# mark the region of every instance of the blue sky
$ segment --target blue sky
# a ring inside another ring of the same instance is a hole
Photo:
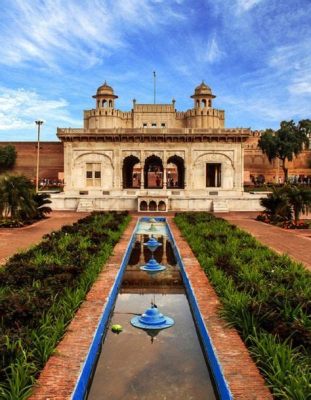
[[[311,118],[311,0],[1,0],[0,17],[0,140],[36,140],[35,119],[43,119],[42,140],[56,140],[56,127],[82,127],[83,114],[81,110],[94,108],[94,101],[91,97],[106,79],[118,95],[117,108],[131,110],[133,97],[140,103],[153,102],[153,71],[157,71],[157,103],[168,103],[175,97],[177,110],[185,110],[192,107],[191,95],[195,87],[204,79],[217,96],[213,106],[226,110],[226,127],[250,127],[254,129],[276,128],[281,120]]]

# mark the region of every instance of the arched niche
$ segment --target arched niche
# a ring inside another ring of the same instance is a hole
[[[177,155],[172,155],[174,156],[169,157],[167,161],[167,187],[170,188],[174,188],[183,189],[185,185],[185,169],[184,162],[183,158]],[[171,167],[175,167],[174,169]]]
[[[144,170],[144,182],[145,188],[159,188],[157,189],[163,188],[163,164],[161,158],[157,156],[153,155],[150,156],[145,159]]]
[[[158,211],[166,211],[166,206],[165,202],[161,200],[158,205]]]
[[[222,153],[206,153],[199,156],[194,163],[193,168],[193,175],[195,178],[193,184],[194,189],[204,189],[211,186],[207,186],[207,164],[212,165],[216,165],[217,172],[220,164],[221,171],[218,178],[221,180],[221,184],[218,188],[227,189],[233,189],[234,185],[234,170],[233,161],[226,155]]]
[[[140,160],[135,156],[131,155],[126,157],[125,157],[123,161],[122,171],[123,181],[123,188],[140,188],[141,177],[141,173]]]
[[[143,200],[142,202],[141,200],[140,207],[140,211],[147,211],[148,207],[147,202]]]
[[[157,211],[157,203],[153,200],[152,199],[149,203],[149,211]]]
[[[100,171],[100,186],[96,188],[111,190],[113,188],[113,184],[114,172],[112,162],[110,158],[106,155],[101,153],[95,152],[89,152],[80,155],[74,160],[73,164],[73,168],[71,172],[72,176],[72,182],[73,188],[77,188],[79,189],[87,187],[86,179],[87,175],[87,171],[90,165],[95,165],[94,171]]]

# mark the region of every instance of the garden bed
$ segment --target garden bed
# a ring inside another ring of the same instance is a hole
[[[256,241],[253,237],[222,220],[205,213],[183,213],[176,216],[175,221],[184,236],[190,244],[202,267],[214,286],[222,302],[222,316],[237,329],[265,378],[275,398],[279,399],[304,400],[310,398],[311,366],[311,275],[300,265],[292,261],[286,256],[280,256]]]
[[[65,226],[61,230],[45,236],[43,242],[26,252],[13,256],[0,272],[0,321],[1,326],[0,347],[0,399],[25,399],[30,395],[31,387],[40,371],[55,348],[98,274],[100,272],[129,221],[128,213],[94,213],[71,226]]]

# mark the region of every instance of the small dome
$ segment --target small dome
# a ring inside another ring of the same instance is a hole
[[[203,80],[202,83],[195,88],[195,94],[190,97],[193,98],[197,96],[205,96],[216,97],[212,94],[212,90],[211,89],[208,85],[207,86]]]
[[[115,95],[114,92],[113,88],[107,84],[106,80],[103,85],[100,86],[97,90],[96,95],[92,96],[95,98],[99,96],[109,96],[114,98],[118,98],[119,97]]]

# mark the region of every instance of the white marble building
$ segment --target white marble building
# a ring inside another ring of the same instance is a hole
[[[104,83],[94,96],[96,109],[84,111],[84,129],[58,128],[57,135],[64,143],[64,172],[65,184],[64,193],[53,196],[53,209],[88,210],[130,210],[151,211],[210,210],[219,211],[260,209],[257,196],[243,193],[243,144],[250,135],[250,129],[228,129],[224,127],[225,114],[223,110],[213,109],[212,102],[215,97],[209,87],[203,82],[196,88],[192,97],[194,102],[193,108],[183,112],[176,111],[174,99],[171,104],[138,104],[134,99],[132,111],[124,112],[115,108],[116,95],[111,87]]]

